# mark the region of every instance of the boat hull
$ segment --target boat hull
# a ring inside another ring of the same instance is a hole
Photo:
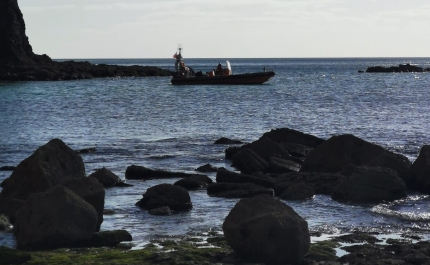
[[[272,71],[268,72],[250,73],[245,74],[241,74],[225,76],[206,76],[184,77],[173,77],[170,82],[174,85],[212,85],[210,84],[219,85],[249,85],[262,84],[268,80],[276,74]]]

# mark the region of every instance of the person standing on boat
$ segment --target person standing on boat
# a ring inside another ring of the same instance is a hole
[[[223,69],[221,63],[219,63],[217,67],[215,73],[216,71],[216,75],[222,75],[223,73]]]

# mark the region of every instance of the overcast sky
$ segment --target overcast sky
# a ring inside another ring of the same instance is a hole
[[[18,0],[25,22],[30,43],[37,54],[47,54],[53,58],[171,58],[180,43],[184,48],[183,54],[185,58],[258,58],[347,57],[430,57],[430,0],[214,0],[43,0]]]

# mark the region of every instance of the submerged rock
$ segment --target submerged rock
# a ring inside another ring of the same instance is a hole
[[[251,262],[262,262],[270,264],[298,264],[303,261],[304,257],[310,246],[310,237],[307,222],[301,217],[290,207],[284,203],[267,195],[260,195],[252,198],[240,200],[234,207],[225,219],[223,226],[224,236],[228,243],[240,257]]]
[[[214,144],[223,144],[227,145],[232,144],[242,144],[244,143],[238,140],[234,140],[223,137],[219,139],[214,142]]]

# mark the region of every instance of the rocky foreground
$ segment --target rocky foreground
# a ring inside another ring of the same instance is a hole
[[[128,77],[133,76],[137,77],[146,76],[170,76],[171,72],[157,67],[147,66],[122,66],[101,64],[95,65],[88,62],[77,62],[73,61],[59,62],[54,61],[47,55],[38,55],[34,53],[25,32],[25,25],[22,13],[19,8],[17,0],[2,0],[0,3],[0,80],[13,81],[54,81],[83,79],[107,77]]]
[[[212,234],[185,238],[172,242],[154,242],[141,250],[129,250],[131,245],[122,242],[132,241],[132,236],[126,231],[122,230],[98,232],[103,221],[105,195],[104,188],[128,187],[126,183],[108,169],[104,168],[98,170],[89,176],[85,175],[85,166],[80,155],[86,150],[74,151],[59,139],[54,138],[16,166],[5,166],[5,170],[13,170],[11,176],[1,183],[0,202],[0,228],[15,235],[18,250],[0,247],[0,264],[18,263],[35,264],[175,264],[405,264],[430,264],[430,244],[420,234],[405,234],[399,239],[392,239],[382,242],[372,233],[355,233],[310,244],[311,235],[306,221],[287,205],[290,200],[306,201],[316,194],[325,194],[342,203],[371,203],[396,200],[405,197],[408,189],[430,194],[430,146],[424,145],[418,157],[413,164],[405,157],[351,135],[334,136],[326,140],[286,128],[269,131],[252,143],[227,147],[225,153],[239,172],[205,165],[195,169],[201,172],[216,171],[216,183],[205,175],[149,169],[143,166],[131,165],[125,171],[126,179],[138,179],[142,181],[155,178],[180,179],[174,184],[160,184],[147,189],[135,206],[153,215],[166,216],[194,209],[188,190],[206,189],[208,196],[228,198],[242,198],[226,217],[222,227],[224,235]],[[336,249],[346,250],[346,255],[336,256]],[[5,257],[16,258],[13,262]]]

